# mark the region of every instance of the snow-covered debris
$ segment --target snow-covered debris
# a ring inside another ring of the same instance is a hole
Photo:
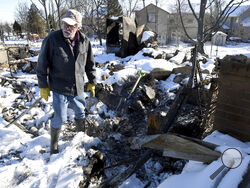
[[[223,164],[220,158],[216,161],[215,161],[208,165],[198,162],[193,161],[189,161],[185,166],[181,174],[179,175],[174,175],[169,177],[157,187],[159,188],[172,187],[179,188],[184,187],[191,188],[209,187],[207,188],[214,187],[218,187],[222,188],[231,187],[238,187],[239,183],[242,181],[242,177],[246,171],[250,162],[250,157],[246,154],[250,152],[250,147],[249,143],[244,143],[228,135],[225,135],[215,130],[211,135],[207,136],[204,140],[221,146],[217,149],[223,152],[226,148],[236,148],[240,150],[242,154],[243,158],[241,165],[237,168],[231,169],[226,173],[224,177],[217,176],[215,180],[210,179],[210,175],[211,175]]]
[[[172,57],[169,61],[177,64],[178,65],[182,63],[183,63],[183,61],[186,55],[187,54],[183,52],[179,52],[176,56]]]
[[[142,36],[141,43],[142,43],[150,39],[151,37],[155,37],[155,33],[151,31],[144,31]]]
[[[106,54],[105,49],[93,41],[93,49],[98,65],[98,87],[107,88],[107,91],[115,93],[117,85],[127,83],[127,91],[131,88],[136,80],[138,71],[149,73],[141,81],[132,98],[127,104],[131,112],[120,117],[116,117],[116,113],[107,104],[98,102],[99,97],[93,102],[88,102],[89,92],[85,93],[88,112],[87,117],[92,129],[86,133],[81,132],[77,133],[72,131],[74,115],[72,111],[68,110],[69,121],[63,128],[59,141],[59,154],[50,156],[49,152],[50,138],[49,133],[50,119],[53,113],[51,96],[47,102],[43,100],[26,115],[27,121],[23,119],[18,122],[26,126],[32,126],[38,129],[39,136],[35,137],[23,132],[14,125],[4,128],[9,122],[3,118],[4,109],[12,112],[16,115],[20,114],[24,109],[17,110],[16,103],[25,108],[30,106],[34,100],[28,101],[21,101],[26,96],[22,93],[14,93],[15,88],[12,84],[1,79],[0,92],[0,136],[1,140],[0,151],[0,188],[25,187],[78,187],[83,178],[83,167],[88,167],[91,158],[95,153],[100,152],[104,155],[105,166],[109,166],[133,157],[137,159],[144,150],[132,150],[129,143],[130,137],[135,137],[147,133],[146,115],[145,110],[153,110],[156,106],[162,115],[167,112],[176,92],[181,85],[185,84],[188,78],[186,77],[181,81],[173,81],[183,73],[173,73],[167,78],[156,80],[150,72],[158,68],[164,70],[172,71],[176,68],[190,65],[188,53],[191,47],[183,44],[177,49],[181,52],[174,59],[178,64],[162,59],[155,59],[161,52],[151,48],[146,48],[140,51],[135,55],[120,59],[113,54]],[[186,161],[167,158],[157,155],[148,160],[141,168],[123,183],[120,187],[146,187],[154,188],[163,183],[159,187],[167,185],[171,187],[188,187],[189,183],[194,187],[213,187],[216,183],[208,178],[221,164],[220,159],[208,165],[192,161],[188,162],[183,170],[182,169]],[[233,186],[237,187],[243,176],[249,163],[249,143],[244,143],[227,135],[215,131],[204,140],[220,145],[217,151],[222,151],[229,147],[235,147],[241,151],[244,158],[240,167],[229,171],[218,185],[224,188]],[[229,44],[218,48],[218,57],[222,57],[228,54],[237,54],[241,53],[250,57],[250,46],[242,42],[236,45]],[[24,73],[20,70],[13,74],[20,82],[26,82],[30,87],[35,99],[39,97],[39,90],[35,73]],[[205,63],[200,62],[201,70],[207,70],[204,76],[210,74],[214,68],[215,48],[210,57]],[[128,165],[124,164],[113,168],[106,169],[102,180],[110,178],[126,169]],[[10,78],[9,69],[1,69],[1,76]],[[171,46],[164,52],[171,55],[177,50],[175,46]],[[184,123],[193,123],[193,119],[188,116],[182,118]],[[154,97],[147,97],[148,87],[156,93]],[[110,64],[123,68],[112,71],[108,70]],[[205,51],[210,52],[211,46],[209,42],[205,46]],[[91,182],[90,186],[98,185],[100,180]],[[151,57],[142,55],[146,52],[151,53]],[[187,61],[181,64],[186,53]],[[103,80],[101,75],[106,75],[107,79]],[[117,95],[111,95],[114,102]],[[15,40],[8,43],[21,43]],[[28,120],[29,116],[35,118]],[[190,181],[194,179],[198,181]]]

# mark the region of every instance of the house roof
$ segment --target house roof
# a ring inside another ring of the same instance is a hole
[[[165,1],[158,1],[157,7],[171,14],[177,13],[176,9],[174,8],[173,1],[170,1],[166,3]],[[250,8],[250,1],[249,1],[240,5],[234,12],[230,14],[230,17],[236,17],[240,15],[249,8]],[[194,10],[196,14],[199,14],[200,10],[200,3],[198,3],[195,1],[196,3],[191,3]],[[184,6],[182,13],[192,13],[192,12],[187,2]],[[139,11],[143,10],[143,6],[144,5],[140,4],[137,11]],[[150,1],[151,3],[146,6],[147,7],[152,4],[152,5],[156,6],[154,2],[156,2],[151,0]]]
[[[250,8],[250,4],[248,5],[241,5],[233,12],[228,16],[230,17],[238,17],[239,16],[248,9]],[[232,10],[235,8],[233,6],[232,9],[229,10]]]
[[[213,32],[212,34],[216,35],[214,36],[218,35],[223,36],[227,36],[227,34],[221,31],[218,31],[214,34]]]
[[[157,6],[158,8],[165,12],[168,12],[166,13],[170,14],[170,12],[166,10],[161,7]],[[150,6],[156,6],[155,4],[151,3],[149,4],[145,7],[146,8],[148,8]],[[138,10],[138,12],[142,11],[144,8],[143,8],[142,8]]]
[[[241,24],[245,27],[250,27],[250,17],[245,18],[244,20],[242,20]]]
[[[163,2],[159,2],[157,6],[160,9],[170,14],[172,14],[177,13],[177,11],[175,7],[174,9],[174,5],[169,3]],[[183,13],[192,13],[192,12],[188,4],[185,4],[183,8],[182,14]],[[191,3],[195,12],[195,13],[199,13],[200,6],[199,3]],[[156,6],[154,3],[152,3],[148,4],[145,8],[146,8],[151,5]],[[138,11],[138,12],[144,9],[141,5]]]

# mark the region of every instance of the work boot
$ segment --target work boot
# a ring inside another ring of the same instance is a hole
[[[51,135],[51,141],[50,152],[51,156],[53,154],[57,154],[59,152],[58,147],[58,141],[60,132],[60,128],[53,128],[51,125],[51,133],[50,131]]]
[[[80,131],[85,132],[85,118],[83,119],[75,120],[76,131],[78,132],[82,132]]]

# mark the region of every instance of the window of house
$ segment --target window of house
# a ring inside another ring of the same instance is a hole
[[[151,22],[156,22],[156,18],[155,13],[148,13],[148,21]]]
[[[174,24],[175,20],[174,19],[170,19],[170,23],[173,24]]]

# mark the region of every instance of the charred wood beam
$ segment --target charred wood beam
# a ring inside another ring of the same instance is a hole
[[[12,82],[17,80],[17,79],[13,77],[1,76],[0,75],[1,83],[2,87],[7,81]]]
[[[115,167],[127,164],[131,163],[137,160],[139,156],[137,156],[139,155],[135,156],[126,160],[121,160],[123,161],[118,162],[115,164],[108,166],[104,167],[104,169],[114,168]]]
[[[172,129],[172,126],[174,121],[177,114],[177,113],[183,104],[184,103],[184,99],[186,98],[187,89],[185,87],[181,87],[178,91],[172,104],[166,116],[166,120],[167,120],[166,124],[163,130],[163,133],[165,133]]]
[[[112,187],[113,188],[117,188],[127,179],[141,167],[144,163],[148,161],[148,160],[151,156],[153,152],[151,151],[153,150],[147,150],[135,163],[134,165],[130,165],[126,170],[103,183],[99,186],[97,187],[102,188],[108,188]]]
[[[165,126],[163,130],[163,133],[165,133],[169,131],[173,128],[173,123],[181,106],[185,104],[189,96],[190,92],[190,91],[192,88],[193,83],[197,68],[197,47],[195,44],[195,46],[192,50],[192,68],[191,72],[187,85],[183,86],[179,89],[173,102],[168,112],[166,117],[167,121]]]

